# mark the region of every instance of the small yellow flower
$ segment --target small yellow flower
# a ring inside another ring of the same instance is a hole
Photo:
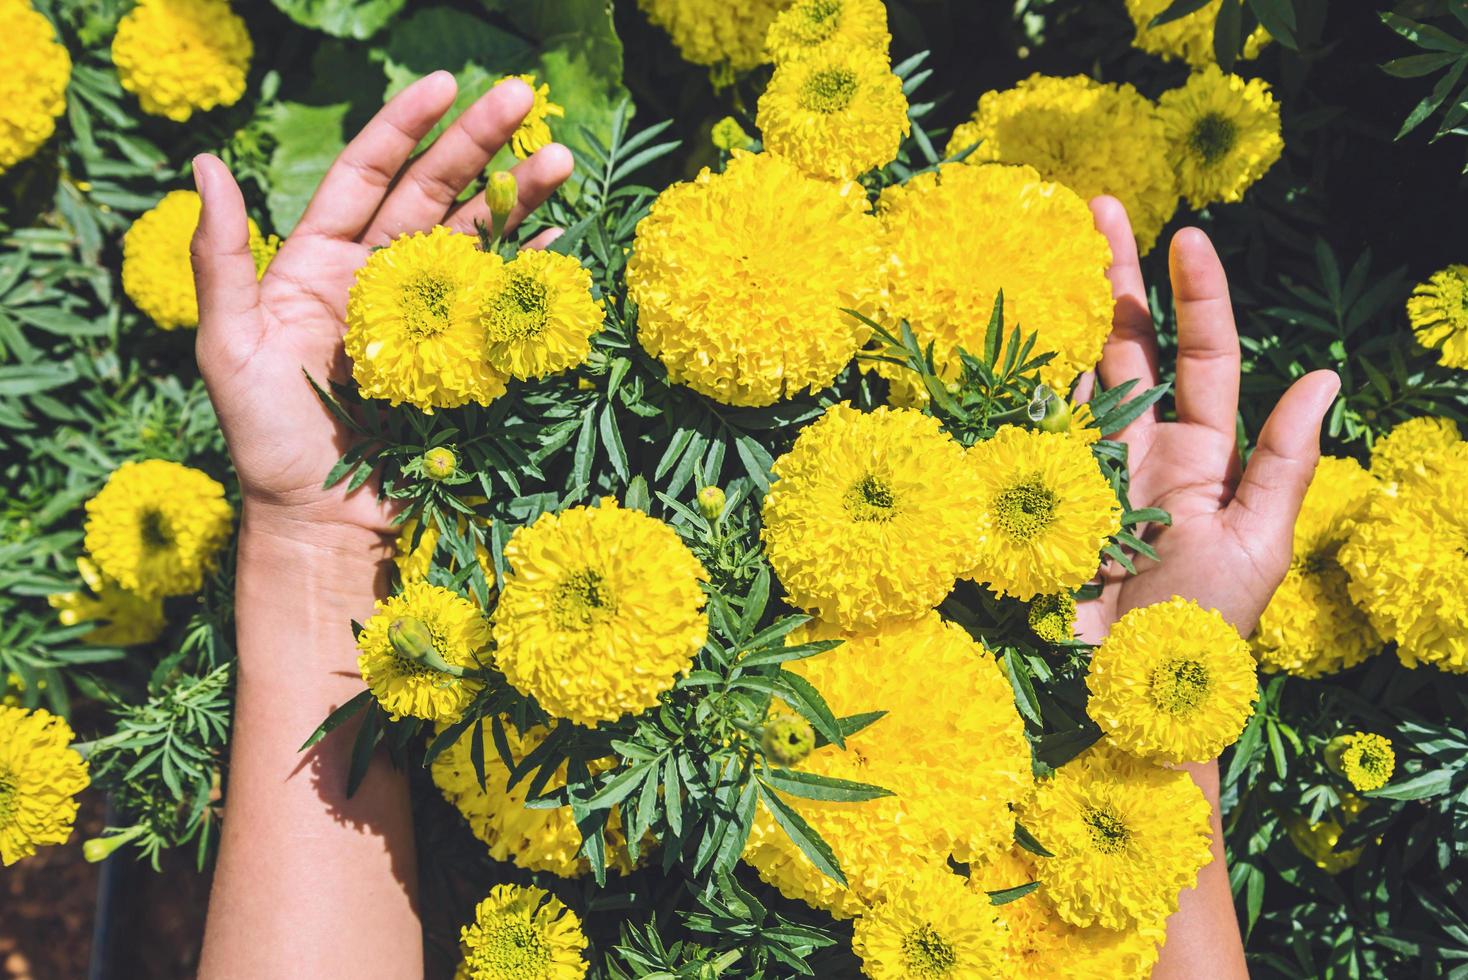
[[[66,721],[40,708],[30,712],[19,708],[0,706],[0,864],[8,866],[35,853],[37,847],[64,843],[70,836],[78,806],[74,797],[89,784],[87,763],[70,747],[75,736]]]
[[[1368,792],[1386,785],[1395,771],[1395,756],[1390,739],[1375,733],[1357,732],[1332,738],[1325,748],[1325,760],[1330,769],[1348,780],[1357,791]]]
[[[119,22],[111,53],[123,88],[137,95],[143,111],[185,123],[195,112],[233,104],[243,95],[254,47],[245,24],[225,0],[140,0]]]
[[[423,471],[431,480],[439,481],[447,479],[455,475],[458,471],[458,460],[453,450],[445,446],[438,446],[430,449],[423,453],[421,459]]]
[[[72,63],[67,49],[57,41],[56,32],[49,20],[26,0],[0,0],[0,37],[5,38],[0,54],[0,126],[0,174],[33,155],[54,133],[56,119],[66,110],[65,93],[70,78]]]
[[[584,955],[588,943],[576,914],[555,897],[539,887],[503,884],[494,886],[488,896],[476,906],[474,920],[461,929],[460,947],[464,958],[457,971],[455,980],[580,980],[588,971]]]
[[[377,612],[364,625],[357,639],[359,669],[369,689],[394,720],[404,716],[447,722],[456,721],[481,688],[481,681],[465,673],[475,671],[489,659],[490,629],[478,607],[451,590],[419,581],[406,582],[401,593],[376,603]]]
[[[1136,28],[1135,47],[1168,60],[1182,60],[1198,69],[1216,63],[1214,44],[1215,25],[1222,4],[1221,0],[1209,0],[1199,9],[1185,16],[1156,27],[1150,27],[1152,20],[1170,7],[1173,0],[1126,0],[1128,11]],[[1272,38],[1261,25],[1246,38],[1240,56],[1241,60],[1253,60]]]
[[[1185,85],[1161,94],[1158,110],[1166,130],[1171,161],[1179,181],[1179,189],[1195,210],[1220,202],[1239,202],[1248,188],[1261,178],[1280,157],[1285,146],[1281,135],[1280,106],[1263,79],[1247,80],[1223,73],[1214,64],[1191,75]]]
[[[1365,845],[1341,851],[1335,849],[1345,830],[1367,806],[1367,802],[1350,793],[1342,795],[1339,815],[1329,815],[1312,824],[1305,815],[1290,816],[1285,823],[1288,837],[1300,852],[1327,874],[1335,875],[1356,866],[1364,852]]]
[[[534,100],[532,106],[511,138],[511,150],[517,158],[524,159],[550,143],[553,138],[547,120],[552,117],[560,118],[565,116],[565,108],[549,100],[549,83],[536,84],[536,78],[532,73],[502,77],[501,82],[509,78],[517,79],[531,88],[534,94]]]
[[[1407,303],[1407,313],[1419,343],[1425,348],[1439,350],[1439,364],[1456,369],[1468,369],[1468,265],[1454,264],[1433,274],[1427,281],[1416,286]]]
[[[766,46],[770,57],[778,65],[823,53],[835,48],[845,48],[884,58],[890,42],[885,4],[880,0],[796,0],[779,13],[771,24],[766,39]]]
[[[1073,595],[1069,591],[1038,595],[1030,602],[1027,619],[1031,631],[1044,642],[1055,644],[1073,640],[1076,615],[1076,604]]]
[[[721,77],[744,72],[766,62],[765,37],[775,16],[789,0],[743,0],[731,3],[727,0],[638,0],[638,6],[653,24],[666,31],[684,59],[692,63],[714,68]]]
[[[478,307],[478,322],[484,333],[487,359],[494,370],[519,379],[537,379],[580,365],[590,352],[590,337],[601,328],[604,316],[601,301],[593,297],[590,273],[573,257],[544,250],[522,250],[507,264],[491,253],[483,256],[486,272]]]
[[[711,141],[716,148],[728,152],[736,149],[741,150],[748,150],[753,144],[753,140],[733,116],[725,116],[712,126],[710,134]]]
[[[84,642],[101,646],[126,646],[150,643],[160,635],[165,625],[162,598],[144,599],[122,588],[104,576],[92,560],[80,556],[77,560],[78,570],[89,592],[78,591],[48,595],[48,604],[58,610],[58,622],[67,627],[94,620],[100,624],[82,637]]]

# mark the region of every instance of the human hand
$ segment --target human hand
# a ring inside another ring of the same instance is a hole
[[[195,183],[204,205],[192,249],[200,316],[195,353],[240,480],[247,522],[298,540],[308,536],[326,541],[344,532],[391,533],[391,508],[379,499],[371,482],[349,494],[340,486],[322,489],[327,472],[352,441],[352,434],[327,411],[302,377],[303,369],[319,382],[346,380],[351,369],[342,344],[348,291],[371,250],[407,232],[424,231],[440,223],[466,234],[491,218],[481,195],[461,204],[455,201],[512,135],[534,101],[531,89],[518,79],[502,82],[471,105],[423,153],[411,159],[415,147],[453,104],[457,87],[451,74],[440,70],[419,80],[389,101],[340,154],[320,184],[295,229],[257,283],[242,194],[225,164],[210,154],[194,160]],[[510,229],[547,198],[572,172],[572,156],[565,147],[552,143],[514,167],[520,198],[506,225]]]
[[[1162,558],[1160,563],[1138,557],[1133,575],[1111,561],[1101,569],[1102,596],[1077,607],[1077,634],[1084,640],[1098,643],[1125,611],[1180,595],[1216,610],[1248,637],[1290,564],[1295,519],[1319,457],[1318,437],[1321,424],[1340,386],[1334,371],[1316,371],[1296,381],[1272,410],[1246,469],[1241,470],[1235,435],[1241,357],[1225,273],[1209,240],[1201,230],[1188,227],[1173,237],[1169,260],[1178,329],[1175,422],[1162,422],[1154,407],[1114,437],[1128,445],[1131,506],[1164,508],[1172,515],[1172,525],[1151,527],[1145,537]],[[1124,207],[1113,197],[1099,197],[1090,202],[1097,224],[1114,251],[1109,275],[1116,303],[1113,328],[1097,371],[1107,388],[1138,378],[1140,391],[1159,383],[1158,349],[1135,243]]]

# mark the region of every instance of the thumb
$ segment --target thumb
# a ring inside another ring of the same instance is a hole
[[[199,154],[193,161],[194,181],[202,202],[201,216],[190,247],[199,311],[198,346],[202,369],[215,351],[222,351],[246,336],[252,341],[259,322],[257,311],[259,289],[243,195],[225,164],[212,154]]]
[[[1302,377],[1288,389],[1269,416],[1225,516],[1243,538],[1284,555],[1287,562],[1292,545],[1294,524],[1319,458],[1319,434],[1322,423],[1340,388],[1340,380],[1333,370],[1319,370]]]

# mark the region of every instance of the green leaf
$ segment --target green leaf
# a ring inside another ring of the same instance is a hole
[[[1040,882],[1032,881],[1024,884],[1000,890],[988,892],[991,905],[997,906],[1009,903],[1029,895],[1040,887]]]
[[[1015,696],[1015,702],[1022,717],[1039,727],[1043,727],[1043,720],[1034,688],[1026,665],[1014,648],[1007,648],[1003,655],[1004,666]]]
[[[1371,798],[1402,800],[1416,800],[1443,794],[1451,789],[1455,772],[1451,769],[1437,769],[1421,773],[1411,778],[1362,795]]]
[[[270,105],[261,114],[262,128],[275,143],[265,173],[267,188],[266,201],[273,231],[283,237],[290,234],[329,167],[345,145],[343,123],[351,107],[347,102],[318,106],[286,101]]]
[[[772,789],[794,796],[816,800],[838,802],[860,802],[894,795],[891,791],[877,786],[798,770],[772,768],[761,777],[765,785]]]
[[[1044,847],[1021,822],[1015,821],[1015,840],[1022,848],[1042,857],[1051,857],[1055,855]]]
[[[1298,43],[1295,37],[1296,18],[1292,0],[1248,0],[1249,7],[1262,25],[1274,39],[1290,50],[1298,50]]]
[[[1175,0],[1168,7],[1150,21],[1148,26],[1154,28],[1189,15],[1208,5],[1213,0]]]
[[[775,793],[761,784],[759,790],[760,797],[779,825],[816,868],[845,887],[847,881],[829,844],[792,808]]]
[[[1215,57],[1221,70],[1226,73],[1232,71],[1237,58],[1242,48],[1244,39],[1243,24],[1243,11],[1241,0],[1222,0],[1214,26],[1213,45]]]
[[[274,5],[298,24],[336,36],[364,40],[370,38],[383,28],[404,5],[405,0],[273,0]]]
[[[369,704],[373,698],[371,691],[364,690],[329,714],[321,724],[302,745],[298,751],[303,752],[317,744],[328,734]]]
[[[797,674],[782,671],[774,678],[783,697],[790,702],[791,706],[811,723],[817,733],[839,747],[844,748],[844,737],[833,713],[820,694],[809,681]]]

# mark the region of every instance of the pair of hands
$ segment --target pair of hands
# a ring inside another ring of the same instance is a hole
[[[391,537],[391,512],[367,485],[353,493],[321,488],[325,475],[353,438],[318,402],[300,373],[343,381],[351,372],[342,345],[348,289],[370,250],[404,233],[443,224],[466,233],[490,217],[482,198],[455,203],[514,131],[532,103],[532,90],[517,80],[503,82],[473,104],[419,156],[413,150],[450,107],[456,94],[451,74],[439,72],[422,79],[391,100],[350,143],[327,173],[295,230],[257,283],[242,195],[224,163],[208,154],[194,160],[195,179],[204,206],[192,249],[200,312],[196,355],[241,481],[246,520],[253,533],[268,533],[328,548],[343,536]],[[1250,633],[1290,563],[1293,523],[1317,461],[1319,426],[1340,384],[1333,372],[1318,371],[1295,382],[1270,415],[1246,471],[1241,466],[1234,439],[1241,357],[1224,272],[1206,234],[1185,228],[1171,242],[1170,264],[1178,327],[1177,422],[1162,422],[1155,409],[1135,421],[1119,437],[1129,445],[1132,506],[1165,508],[1174,517],[1171,527],[1153,528],[1151,542],[1163,560],[1128,574],[1113,564],[1102,570],[1103,594],[1077,610],[1080,636],[1097,642],[1124,611],[1180,594],[1217,609],[1244,634]],[[1158,349],[1129,221],[1119,201],[1103,196],[1091,202],[1098,227],[1110,241],[1114,259],[1109,274],[1116,303],[1115,322],[1097,372],[1107,387],[1138,378],[1143,388],[1159,383]],[[521,194],[510,227],[541,203],[571,174],[571,154],[552,143],[514,168]]]

